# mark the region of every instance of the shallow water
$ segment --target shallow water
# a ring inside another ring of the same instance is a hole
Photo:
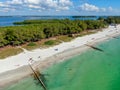
[[[119,39],[113,39],[97,45],[97,47],[105,51],[103,52],[91,49],[80,55],[75,56],[69,60],[63,62],[52,66],[48,69],[43,72],[45,75],[45,80],[46,78],[45,84],[47,85],[47,89],[50,90],[120,90],[120,36]],[[2,90],[43,90],[41,86],[32,78],[28,78],[23,80],[22,80],[16,84],[7,87]]]

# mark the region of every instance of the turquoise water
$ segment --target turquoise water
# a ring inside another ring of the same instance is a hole
[[[75,56],[69,60],[63,62],[52,66],[48,69],[43,72],[44,75],[45,73],[45,77],[46,81],[45,81],[48,90],[120,90],[120,39],[112,39],[114,40],[105,41],[107,42],[100,44],[96,46],[100,48],[105,51],[103,52],[102,52],[91,49],[80,55]],[[41,86],[32,78],[28,78],[23,80],[22,80],[16,84],[7,87],[2,90],[43,90]]]

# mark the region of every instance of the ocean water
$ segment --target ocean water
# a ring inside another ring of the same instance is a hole
[[[46,19],[44,20],[49,19],[67,19],[65,18],[72,20],[76,19],[85,20],[94,20],[98,18],[97,16],[95,17],[80,17],[66,16],[0,16],[0,26],[13,26],[14,24],[12,23],[17,22],[18,22],[26,20],[28,20],[41,19],[39,20]]]
[[[83,53],[79,55],[77,55],[73,57],[68,60],[54,65],[42,72],[44,75],[45,79],[45,83],[47,87],[47,90],[120,90],[120,36],[119,39],[112,39],[108,41],[101,43],[95,46],[103,50],[105,51],[103,52],[101,52],[96,50],[90,49]],[[2,90],[44,90],[38,83],[38,82],[31,77],[24,79],[13,85],[9,86],[8,86]]]

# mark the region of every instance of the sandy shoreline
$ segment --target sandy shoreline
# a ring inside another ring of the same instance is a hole
[[[35,62],[32,66],[35,68],[39,68],[40,70],[41,71],[50,66],[56,63],[60,62],[78,54],[85,52],[89,47],[85,46],[85,44],[95,44],[99,42],[104,41],[108,39],[113,38],[112,36],[115,36],[120,35],[120,25],[117,25],[117,29],[112,26],[109,27],[100,32],[90,35],[82,36],[84,37],[79,37],[74,40],[70,42],[62,43],[53,47],[51,47],[47,49],[38,49],[31,51],[33,52],[26,51],[18,55],[6,58],[5,60],[0,60],[0,67],[1,65],[0,72],[0,89],[4,86],[8,85],[8,84],[17,82],[18,81],[23,78],[24,78],[32,73],[31,69],[26,65],[31,62],[30,58]]]

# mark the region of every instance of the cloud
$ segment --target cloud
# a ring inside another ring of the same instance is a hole
[[[31,10],[29,9],[34,10],[35,10],[35,9],[39,11],[46,10],[46,11],[49,10],[59,11],[64,10],[69,10],[72,5],[73,5],[72,1],[68,0],[8,0],[4,2],[0,2],[0,9],[4,9],[2,11],[6,10],[5,9],[5,8],[9,8],[9,10],[12,9],[10,10],[16,9],[17,10],[21,8],[22,11],[22,9],[26,9]]]
[[[13,13],[13,11],[20,12],[20,13],[23,12],[27,13],[25,12],[33,13],[31,12],[35,13],[42,12],[46,14],[46,13],[50,12],[59,13],[64,14],[60,12],[64,12],[67,13],[69,12],[70,14],[74,14],[73,12],[77,13],[78,14],[82,14],[78,12],[82,12],[85,13],[90,14],[88,13],[92,14],[91,13],[93,14],[100,13],[104,12],[102,13],[111,13],[115,12],[119,13],[119,10],[117,9],[112,8],[111,6],[107,7],[100,7],[96,5],[88,3],[83,3],[85,2],[80,3],[80,0],[79,1],[76,5],[75,0],[3,0],[5,1],[0,1],[0,13],[2,12],[6,12],[10,13],[9,12]],[[80,6],[77,5],[79,4]],[[75,11],[72,11],[73,10]]]
[[[13,0],[11,1],[6,1],[6,4],[11,5],[9,4],[14,4],[12,5],[16,4],[14,5],[23,4],[23,1],[21,0]]]
[[[82,4],[79,8],[80,8],[80,10],[85,11],[89,11],[92,12],[90,11],[95,12],[93,11],[98,12],[100,9],[96,6],[91,4],[86,3]]]
[[[34,6],[29,8],[36,8],[36,6],[40,8],[39,9],[53,10],[68,10],[71,5],[72,7],[72,2],[69,0],[25,0],[26,5],[28,5],[28,7],[32,5],[32,6]]]
[[[8,5],[3,3],[4,2],[0,2],[0,7],[8,7]]]
[[[25,3],[30,4],[38,4],[42,1],[44,0],[24,0]]]
[[[1,9],[0,11],[3,12],[14,11],[17,9],[11,8],[11,9],[6,7],[6,8]]]
[[[111,11],[115,10],[111,7],[108,7],[109,12],[110,11]]]
[[[10,5],[14,3],[13,2],[5,1],[7,2],[0,2],[0,11],[2,12],[15,11],[16,9],[17,8],[13,5]],[[14,1],[16,0],[12,0]]]
[[[100,8],[100,10],[98,11],[106,12],[106,8]]]
[[[0,2],[0,7],[3,7],[4,6],[2,2]]]
[[[102,7],[98,7],[98,6],[86,3],[83,4],[78,7],[79,12],[80,11],[89,12],[115,12],[119,10],[114,9],[111,7],[106,8]]]
[[[31,4],[27,6],[30,8],[34,8],[39,9],[40,7],[41,6],[31,5]]]
[[[59,4],[62,6],[68,6],[72,5],[72,2],[69,0],[59,0]]]

